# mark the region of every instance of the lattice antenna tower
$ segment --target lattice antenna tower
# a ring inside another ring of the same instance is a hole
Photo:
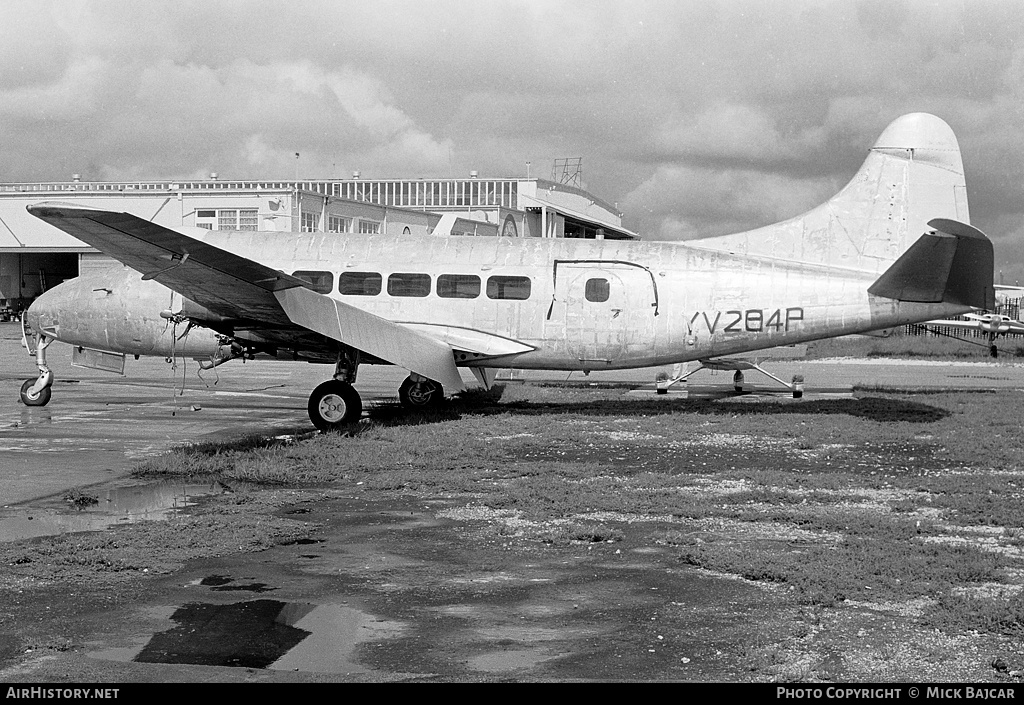
[[[570,185],[578,188],[582,188],[582,157],[576,157],[572,158],[563,158],[555,159],[552,170],[552,181],[562,184]]]

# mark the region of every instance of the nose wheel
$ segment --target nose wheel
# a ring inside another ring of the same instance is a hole
[[[308,411],[309,417],[315,427],[322,431],[332,430],[358,421],[362,413],[361,398],[349,382],[333,379],[325,382],[316,387],[310,396],[308,404]]]
[[[39,381],[35,379],[25,380],[22,386],[20,392],[21,401],[27,406],[44,406],[50,401],[51,395],[51,389],[48,385],[37,391],[33,391],[33,388],[38,385]]]
[[[39,371],[39,378],[27,380],[23,383],[20,392],[20,399],[27,406],[45,406],[51,399],[51,387],[53,383],[53,372],[47,367],[45,351],[52,339],[41,335],[29,337],[28,332],[23,323],[23,333],[24,345],[32,352],[29,341],[34,339],[36,360]]]

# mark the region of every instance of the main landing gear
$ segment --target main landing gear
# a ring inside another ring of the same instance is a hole
[[[423,410],[437,407],[444,399],[443,387],[438,383],[422,376],[413,374],[406,378],[399,390],[399,398],[402,406],[408,409],[414,409]]]
[[[321,431],[329,430],[358,421],[361,416],[362,408],[361,400],[358,393],[348,381],[333,379],[322,383],[315,388],[310,396],[307,407],[309,416],[313,424]]]
[[[334,379],[323,382],[314,389],[309,398],[307,408],[310,419],[315,427],[322,431],[334,430],[359,421],[362,413],[362,404],[360,396],[353,386],[358,362],[346,357],[338,362]],[[416,374],[411,374],[402,384],[399,390],[399,398],[404,408],[422,410],[436,407],[442,403],[444,398],[443,388],[439,383]]]

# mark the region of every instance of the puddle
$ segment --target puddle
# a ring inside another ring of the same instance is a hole
[[[328,673],[358,673],[373,670],[351,660],[357,645],[366,641],[377,641],[400,634],[405,627],[400,623],[381,621],[368,614],[344,605],[297,603],[260,599],[230,604],[189,603],[177,608],[169,617],[177,626],[153,635],[145,644],[90,653],[93,658],[148,663],[200,665]]]
[[[180,482],[165,481],[150,484],[95,490],[75,490],[62,498],[58,497],[40,502],[34,502],[32,507],[14,507],[0,508],[0,541],[12,541],[59,534],[102,530],[115,525],[165,519],[179,509],[193,505],[199,497],[223,494],[229,490],[218,482],[186,484]]]

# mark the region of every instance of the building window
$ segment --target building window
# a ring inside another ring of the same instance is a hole
[[[328,271],[296,271],[291,275],[308,283],[310,289],[322,294],[329,294],[333,289],[333,274]]]
[[[429,295],[431,287],[431,278],[428,274],[412,273],[393,273],[388,277],[387,290],[389,295],[401,297],[424,297]]]
[[[585,288],[585,297],[587,301],[594,302],[605,302],[609,299],[610,291],[609,280],[602,278],[591,278],[586,281]]]
[[[258,224],[258,211],[255,209],[221,209],[217,211],[218,230],[229,230],[256,231]],[[206,213],[209,211],[203,211],[199,213]]]
[[[352,233],[352,219],[346,217],[334,215],[328,215],[328,231],[336,233]]]
[[[479,277],[474,275],[464,275],[444,274],[437,277],[437,295],[443,298],[475,298],[480,295],[481,285],[481,281]]]
[[[359,272],[350,271],[339,274],[338,286],[340,294],[345,295],[375,296],[381,293],[382,287],[382,274],[374,272]]]
[[[317,232],[319,229],[319,214],[315,212],[303,212],[301,218],[301,232]]]
[[[359,233],[364,234],[380,234],[380,223],[372,221],[360,220],[359,223]]]
[[[491,299],[503,299],[524,300],[529,298],[531,291],[531,281],[529,277],[515,276],[503,276],[498,275],[487,278],[487,296]]]

